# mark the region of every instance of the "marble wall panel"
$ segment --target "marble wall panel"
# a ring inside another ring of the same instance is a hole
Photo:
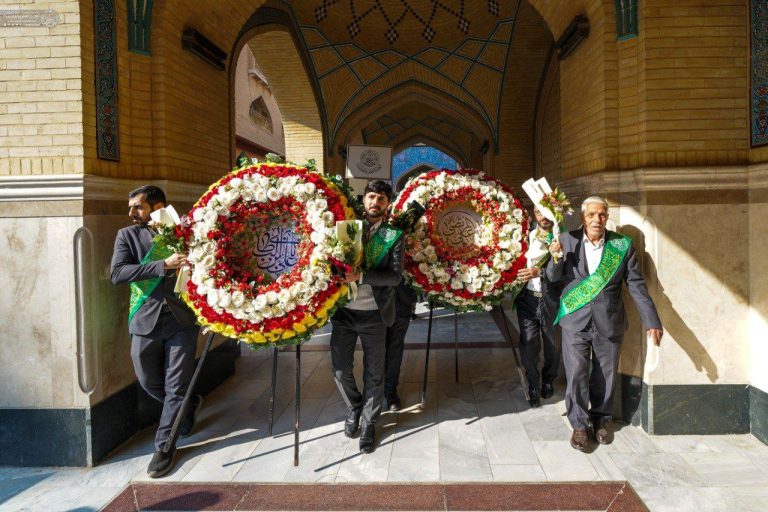
[[[648,207],[648,216],[656,222],[659,231],[657,268],[658,282],[656,298],[668,336],[663,345],[660,375],[653,378],[649,384],[745,383],[749,381],[749,258],[748,207],[744,204],[706,204],[682,205],[654,205]]]
[[[748,205],[739,203],[723,204],[691,204],[682,197],[678,203],[668,201],[658,204],[646,194],[638,194],[627,191],[617,195],[614,199],[622,205],[611,209],[611,217],[621,232],[632,238],[647,285],[659,312],[665,331],[659,367],[650,374],[645,367],[646,345],[643,326],[629,296],[624,293],[630,327],[624,341],[620,371],[628,375],[641,376],[650,384],[744,383],[749,381],[750,339],[749,316],[750,309]]]
[[[87,405],[87,396],[80,389],[78,384],[76,319],[73,236],[82,223],[82,219],[78,217],[50,217],[43,219],[47,227],[47,259],[45,263],[45,275],[41,275],[40,279],[47,280],[50,326],[51,376],[53,387],[53,405],[62,408]]]
[[[0,219],[0,235],[4,252],[3,263],[0,267],[0,286],[3,291],[0,301],[0,380],[3,384],[0,388],[0,407],[53,407],[52,355],[51,350],[50,285],[46,268],[48,263],[47,224],[45,219],[26,218]]]
[[[765,235],[766,228],[765,224],[768,217],[768,202],[759,202],[750,205],[750,300],[751,305],[749,329],[750,341],[750,384],[768,393],[768,274],[765,269],[765,262],[768,255],[768,239]]]
[[[93,328],[98,349],[99,383],[91,398],[91,403],[97,403],[135,381],[133,368],[130,357],[130,337],[128,331],[129,287],[127,284],[115,285],[111,282],[110,266],[116,233],[121,228],[129,225],[128,215],[94,215],[85,217],[85,224],[91,231],[94,237],[95,259],[91,274],[96,298],[92,302],[94,308],[93,315],[95,321]]]

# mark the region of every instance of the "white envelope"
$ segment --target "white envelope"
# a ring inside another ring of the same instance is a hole
[[[155,222],[163,225],[170,226],[179,225],[181,222],[180,218],[172,205],[169,205],[164,208],[161,208],[150,213],[151,219]]]
[[[546,178],[543,177],[538,180],[531,178],[522,184],[522,187],[525,192],[544,217],[556,224],[556,220],[553,213],[549,210],[541,205],[540,201],[545,195],[550,194],[552,190],[547,181]]]

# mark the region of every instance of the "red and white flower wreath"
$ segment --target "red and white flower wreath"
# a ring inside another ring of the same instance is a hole
[[[301,167],[284,164],[261,163],[233,171],[210,187],[190,211],[190,223],[181,227],[183,237],[186,241],[191,269],[191,276],[184,299],[197,315],[200,323],[213,331],[254,344],[274,344],[299,343],[309,338],[312,331],[324,323],[347,295],[347,287],[332,273],[329,261],[337,246],[335,222],[354,218],[354,214],[343,191],[326,176]],[[275,220],[289,216],[300,239],[297,251],[298,261],[292,270],[271,281],[254,269],[252,260],[253,234]]]
[[[411,202],[416,201],[426,208],[426,212],[405,239],[405,275],[414,287],[426,294],[429,301],[463,310],[489,310],[501,301],[503,294],[518,285],[517,272],[526,266],[525,252],[527,248],[527,216],[520,203],[505,184],[476,170],[441,170],[423,174],[410,181],[395,200],[394,215],[405,212]],[[446,211],[453,207],[469,208],[482,216],[474,237],[474,247],[452,247],[443,240],[437,230],[437,222]]]

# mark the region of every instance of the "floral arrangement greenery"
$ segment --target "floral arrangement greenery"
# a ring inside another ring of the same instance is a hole
[[[552,192],[543,195],[539,201],[541,205],[552,213],[558,226],[562,225],[564,221],[564,215],[572,215],[573,211],[572,205],[566,195],[557,188],[555,188]]]
[[[423,174],[411,180],[394,201],[393,215],[396,221],[414,201],[425,207],[426,212],[405,236],[405,275],[412,286],[426,295],[430,302],[445,305],[461,311],[488,310],[500,302],[505,292],[514,290],[520,283],[517,277],[518,271],[526,266],[525,254],[527,247],[527,216],[521,204],[505,184],[477,170],[444,170]],[[474,234],[474,243],[470,246],[465,245],[453,246],[437,231],[441,217],[456,208],[468,208],[475,211],[481,219]]]
[[[354,219],[355,215],[349,198],[334,179],[301,166],[279,163],[263,162],[236,169],[212,185],[189,212],[188,218],[173,228],[172,237],[182,242],[191,267],[191,275],[183,298],[197,315],[199,323],[213,331],[258,346],[304,343],[347,299],[349,289],[334,272],[330,261],[336,259],[344,262],[354,256],[338,239],[336,224]],[[298,238],[297,263],[293,268],[275,279],[258,269],[253,251],[256,236],[278,221],[291,223]],[[165,229],[160,236],[171,238],[171,233]]]

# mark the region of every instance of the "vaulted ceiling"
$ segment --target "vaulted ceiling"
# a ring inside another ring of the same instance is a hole
[[[410,131],[414,138],[453,138],[452,147],[446,148],[460,160],[469,161],[469,155],[487,140],[495,146],[498,142],[501,103],[507,64],[521,5],[527,8],[527,15],[535,12],[525,0],[370,0],[273,0],[265,4],[288,12],[295,21],[296,35],[306,52],[310,74],[321,100],[329,148],[331,153],[357,129],[369,143],[391,143],[404,131]],[[401,88],[414,85],[415,95],[392,102]],[[428,101],[420,101],[421,94],[430,96]]]

